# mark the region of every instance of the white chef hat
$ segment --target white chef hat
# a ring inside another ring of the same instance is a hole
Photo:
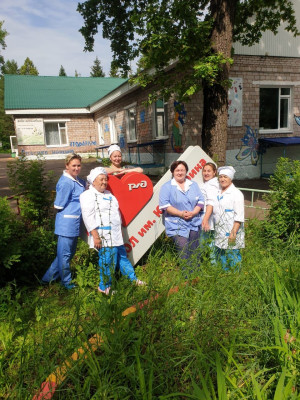
[[[101,167],[96,167],[90,171],[90,173],[87,177],[88,182],[91,184],[92,184],[98,175],[102,174],[107,175],[105,168]]]
[[[117,151],[121,152],[121,150],[119,146],[115,144],[113,145],[111,145],[108,149],[108,154],[110,158],[111,154],[115,151]]]
[[[233,180],[235,172],[236,172],[234,168],[231,166],[223,166],[218,168],[218,175],[224,175],[228,176],[231,180]]]

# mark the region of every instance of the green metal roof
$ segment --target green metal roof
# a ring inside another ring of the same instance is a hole
[[[128,80],[127,79],[119,78],[78,77],[48,76],[18,75],[4,75],[4,107],[6,110],[23,109],[57,109],[80,108],[85,108],[102,98]]]

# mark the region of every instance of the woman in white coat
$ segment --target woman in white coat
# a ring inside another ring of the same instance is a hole
[[[104,294],[108,295],[110,291],[112,283],[111,273],[115,271],[116,266],[120,266],[120,272],[138,285],[142,285],[145,283],[137,279],[134,269],[127,256],[122,235],[121,224],[121,218],[117,199],[107,189],[107,174],[105,168],[99,167],[91,170],[87,178],[90,185],[89,189],[80,196],[80,201],[82,212],[82,217],[89,235],[89,241],[90,247],[98,250],[99,258],[100,280],[98,291]]]
[[[235,187],[232,181],[234,177],[235,171],[233,167],[229,166],[226,166],[218,168],[218,172],[220,187],[213,201],[213,213],[215,228],[215,251],[217,260],[221,262],[223,269],[227,270],[231,268],[238,269],[242,260],[240,249],[245,247],[244,238],[244,197],[241,191]]]

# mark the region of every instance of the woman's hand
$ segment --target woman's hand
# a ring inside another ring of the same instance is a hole
[[[99,249],[102,247],[102,241],[96,228],[89,233],[92,235],[94,243],[94,248]]]
[[[209,222],[209,218],[205,218],[204,216],[202,223],[202,230],[204,230],[206,232],[210,230],[210,226],[208,220]]]

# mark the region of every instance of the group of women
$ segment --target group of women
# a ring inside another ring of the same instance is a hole
[[[111,164],[108,168],[96,167],[90,172],[87,183],[79,178],[81,167],[81,157],[73,152],[66,159],[66,168],[57,184],[54,206],[57,210],[55,225],[55,233],[58,237],[56,257],[42,279],[42,283],[46,284],[59,279],[65,288],[70,289],[74,287],[71,275],[70,262],[76,251],[77,240],[80,232],[81,215],[89,234],[90,246],[98,251],[100,272],[99,292],[109,294],[111,286],[111,271],[119,266],[121,273],[140,286],[145,283],[137,279],[133,267],[127,258],[121,231],[121,222],[118,201],[107,189],[107,174],[113,174],[119,176],[132,172],[143,172],[142,168],[123,168],[122,163],[122,154],[119,146],[113,144],[108,150]],[[243,230],[244,214],[244,201],[242,193],[232,183],[235,170],[231,167],[219,167],[218,172],[214,163],[207,163],[203,169],[203,185],[200,186],[195,182],[187,178],[188,166],[185,161],[174,161],[171,166],[172,179],[163,185],[160,191],[159,206],[162,211],[167,236],[171,237],[181,257],[189,268],[183,271],[187,279],[191,268],[192,256],[202,249],[208,241],[212,247],[212,261],[220,260],[224,269],[238,266],[241,261],[240,248],[244,247],[244,234]]]
[[[209,247],[211,251],[211,257],[212,263],[221,262],[223,269],[227,270],[231,268],[238,269],[241,262],[240,248],[244,248],[244,199],[243,195],[232,182],[235,171],[233,167],[228,166],[217,168],[214,163],[206,163],[202,171],[203,183],[200,187],[197,183],[187,178],[188,167],[185,161],[174,161],[171,167],[172,179],[163,185],[160,191],[159,205],[163,213],[166,233],[174,242],[178,252],[185,265],[184,274],[187,279],[192,267],[197,266],[196,258],[201,262],[201,257],[204,247]]]

